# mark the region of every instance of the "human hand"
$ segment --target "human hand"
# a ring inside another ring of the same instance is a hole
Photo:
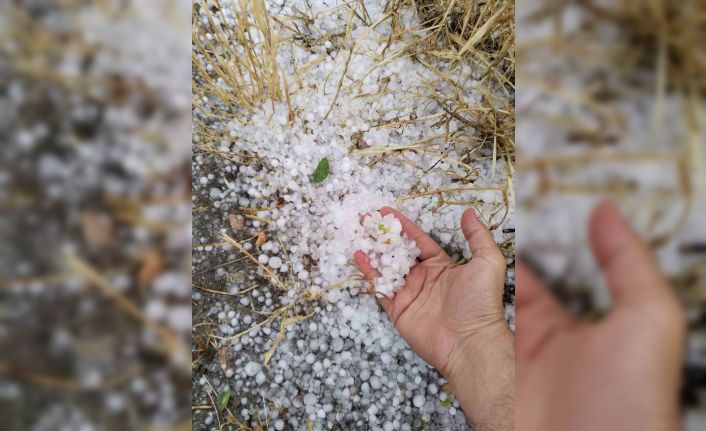
[[[386,207],[380,210],[382,215],[392,214],[402,223],[402,232],[415,241],[420,251],[419,261],[406,277],[404,287],[391,298],[379,298],[380,302],[401,335],[419,356],[442,373],[450,383],[466,414],[477,429],[512,429],[513,420],[514,366],[513,338],[505,320],[502,298],[506,262],[488,229],[480,222],[472,209],[466,210],[462,216],[461,227],[472,252],[472,259],[464,265],[457,265],[430,236],[396,210]],[[371,266],[367,255],[359,251],[353,256],[362,273],[371,279],[378,275]]]
[[[580,322],[565,309],[527,268],[518,262],[516,277],[516,324],[518,421],[524,430],[679,430],[678,394],[685,330],[683,311],[646,246],[630,228],[612,203],[603,203],[596,208],[591,217],[589,233],[591,245],[614,299],[614,307],[605,318],[597,323]]]

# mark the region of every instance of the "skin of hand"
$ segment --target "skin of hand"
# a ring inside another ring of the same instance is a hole
[[[380,302],[401,335],[420,357],[440,371],[448,381],[464,412],[476,430],[514,430],[514,339],[505,319],[502,299],[506,262],[488,229],[481,223],[472,209],[466,210],[462,216],[461,227],[472,252],[472,259],[464,265],[457,265],[430,236],[396,210],[386,207],[379,210],[382,215],[392,214],[402,223],[402,232],[410,239],[415,241],[421,253],[418,262],[406,277],[404,287],[390,299],[380,298]],[[353,256],[362,273],[371,279],[378,275],[371,266],[368,256],[359,251]]]
[[[685,331],[684,313],[648,249],[623,218],[613,203],[605,202],[595,208],[588,228],[592,249],[614,299],[613,309],[598,323],[580,322],[560,304],[522,262],[518,262],[516,278],[517,423],[522,425],[521,430],[583,430],[680,430],[680,419],[678,397]]]

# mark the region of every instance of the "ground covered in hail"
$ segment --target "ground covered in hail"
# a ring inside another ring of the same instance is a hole
[[[472,258],[460,229],[461,213],[472,206],[491,229],[508,262],[505,298],[508,321],[514,326],[514,235],[512,178],[514,161],[511,84],[501,82],[504,61],[490,62],[468,41],[474,27],[484,47],[496,38],[501,53],[500,31],[468,19],[460,41],[441,40],[447,23],[459,12],[450,7],[441,20],[429,18],[430,11],[410,2],[288,2],[286,6],[249,0],[235,5],[224,2],[197,2],[194,7],[193,254],[193,419],[195,429],[449,429],[468,429],[467,421],[443,378],[411,351],[377,303],[375,295],[395,295],[419,252],[414,243],[401,234],[399,221],[376,211],[385,206],[395,207],[425,230],[459,263]],[[381,275],[371,282],[362,278],[352,259],[356,250],[366,251]],[[490,25],[513,11],[500,1],[490,15]]]

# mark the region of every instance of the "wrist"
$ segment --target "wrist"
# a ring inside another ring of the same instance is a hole
[[[514,337],[504,320],[503,320],[461,339],[450,355],[448,365],[443,373],[466,415],[476,430],[497,430],[514,429]]]

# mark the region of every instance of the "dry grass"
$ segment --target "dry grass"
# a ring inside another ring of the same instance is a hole
[[[433,82],[427,83],[427,89],[432,91],[429,100],[444,112],[433,126],[445,131],[440,140],[445,144],[454,143],[457,148],[469,147],[468,153],[460,160],[440,159],[465,168],[468,162],[489,156],[481,151],[490,149],[494,179],[497,160],[503,160],[507,181],[504,191],[505,211],[509,210],[509,201],[515,200],[512,182],[515,160],[515,105],[514,101],[515,81],[515,7],[513,1],[435,0],[418,0],[413,3],[425,27],[432,33],[413,46],[412,56],[455,90],[451,93],[436,91],[437,85]],[[463,63],[473,66],[471,76],[464,75],[450,76],[435,65],[446,62],[455,65]],[[469,102],[463,98],[462,91],[470,85],[475,85],[475,89],[481,93],[480,103]],[[453,180],[462,183],[474,183],[478,176],[468,172],[464,178]],[[439,209],[448,203],[444,202]]]
[[[503,155],[510,162],[514,162],[514,100],[515,66],[515,10],[514,1],[494,0],[480,2],[475,0],[418,0],[415,5],[426,26],[432,30],[434,37],[428,39],[428,48],[423,52],[431,58],[456,62],[466,61],[476,66],[478,73],[472,77],[480,83],[477,87],[483,94],[480,106],[471,106],[456,94],[451,97],[441,94],[433,96],[433,100],[450,118],[476,130],[477,142],[482,145],[492,145],[498,155]],[[461,89],[468,85],[464,77],[443,76],[438,70],[434,69],[446,81]]]
[[[555,31],[551,38],[526,41],[520,46],[520,62],[530,66],[533,60],[542,61],[552,57],[563,58],[567,64],[572,63],[582,76],[591,76],[590,87],[578,94],[562,94],[542,80],[529,78],[528,85],[544,85],[543,90],[553,96],[578,102],[597,118],[592,126],[566,118],[554,117],[554,122],[574,131],[573,140],[594,145],[611,145],[625,130],[620,114],[610,107],[611,102],[654,94],[656,132],[661,134],[664,124],[665,100],[668,95],[679,95],[683,101],[687,151],[698,160],[704,160],[699,148],[698,134],[703,128],[703,98],[706,94],[706,14],[699,0],[670,1],[666,0],[616,0],[608,7],[605,2],[590,0],[578,3],[565,1],[544,1],[541,7],[529,18],[532,23],[552,22]],[[576,29],[566,29],[563,15],[570,6],[579,8],[586,18]]]
[[[551,37],[524,41],[520,48],[520,61],[525,71],[522,76],[523,85],[533,86],[553,99],[580,106],[586,115],[543,115],[538,119],[565,130],[569,141],[593,149],[613,146],[629,129],[617,102],[653,95],[655,141],[673,140],[672,144],[663,146],[670,154],[660,153],[657,158],[677,158],[683,179],[679,190],[690,207],[694,192],[688,179],[696,172],[706,181],[706,163],[700,138],[704,129],[704,97],[706,93],[706,15],[701,2],[689,0],[674,2],[666,0],[623,0],[611,2],[609,7],[602,1],[591,0],[583,2],[546,1],[528,18],[531,24],[553,23],[554,31]],[[562,58],[565,69],[563,75],[576,74],[587,81],[582,90],[567,90],[534,73],[534,62],[542,62],[550,58]],[[683,132],[678,136],[667,136],[665,128],[665,100],[674,95],[680,99],[684,114],[683,123],[677,125]],[[620,160],[628,164],[637,163],[654,156],[653,151],[633,152],[629,154],[619,152],[588,155],[588,163]],[[579,8],[584,17],[580,25],[571,29],[565,28],[564,14],[569,7]],[[544,172],[562,161],[548,158],[521,164],[523,168],[538,169]]]
[[[458,60],[463,57],[468,57],[486,66],[485,75],[493,76],[498,82],[514,85],[515,19],[515,6],[513,1],[499,0],[478,1],[474,0],[418,0],[414,3],[424,25],[432,29],[437,37],[437,50],[430,53],[438,58]]]
[[[223,25],[226,18],[224,11],[225,6],[219,2],[217,8],[209,7],[204,0],[199,0],[193,7],[193,20],[198,23],[201,19],[198,12],[203,12],[207,18],[209,26],[193,25],[192,43],[196,49],[192,57],[192,66],[202,82],[193,82],[194,106],[201,108],[204,98],[209,99],[216,97],[227,106],[236,106],[240,109],[227,110],[227,114],[238,116],[241,110],[252,111],[264,100],[279,101],[287,89],[286,79],[280,73],[276,57],[277,49],[280,42],[279,37],[273,29],[269,14],[266,10],[264,0],[235,1],[230,3],[236,20],[236,26]],[[207,116],[215,113],[202,110]]]

